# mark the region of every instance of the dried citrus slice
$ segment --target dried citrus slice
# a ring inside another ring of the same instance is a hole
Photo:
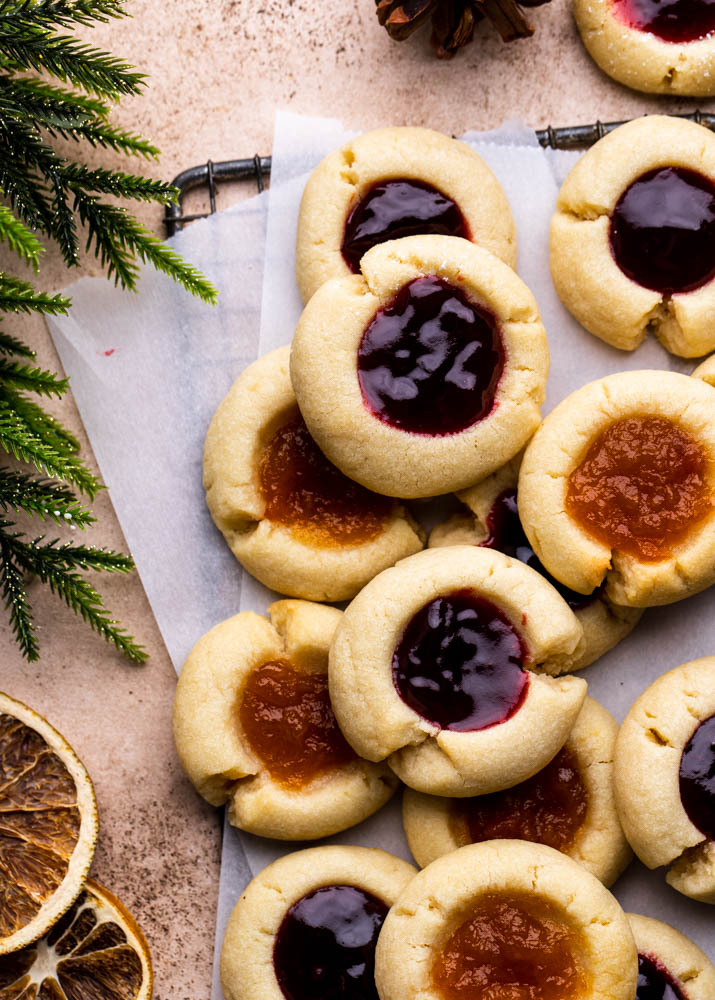
[[[32,709],[0,692],[0,955],[15,951],[38,939],[67,911],[82,890],[93,856],[98,830],[97,808],[92,783],[84,767],[62,736]]]
[[[88,880],[75,903],[42,940],[10,955],[0,956],[0,1000],[149,1000],[152,992],[152,969],[148,945],[131,915],[113,895],[94,881]]]

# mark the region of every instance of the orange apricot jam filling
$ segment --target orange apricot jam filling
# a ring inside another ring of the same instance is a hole
[[[566,510],[590,534],[616,551],[634,556],[643,561],[658,561],[667,558],[678,543],[682,542],[694,527],[712,512],[714,500],[709,481],[710,474],[708,458],[697,441],[670,420],[652,416],[634,416],[614,422],[593,441],[582,461],[569,477],[566,498]]]
[[[298,790],[313,780],[354,760],[355,755],[338,728],[329,698],[327,674],[298,671],[289,661],[277,660],[262,664],[251,672],[240,699],[239,710],[240,726],[251,748],[275,780],[285,788]]]
[[[546,900],[521,893],[491,893],[483,896],[464,921],[449,937],[433,964],[432,977],[435,988],[443,1000],[576,1000],[587,995],[588,979],[578,956],[582,949],[581,933],[566,924],[558,909]]]
[[[582,779],[576,754],[565,746],[548,765],[531,778],[507,790],[465,799],[454,800],[450,820],[456,840],[460,843],[474,843],[494,839],[518,839],[544,844],[566,853],[572,845],[585,820],[588,804],[588,795]]]
[[[395,500],[371,492],[343,475],[322,453],[312,438],[296,407],[273,434],[263,449],[259,472],[261,493],[265,504],[265,517],[271,521],[291,528],[295,534],[315,544],[324,546],[357,544],[372,540],[378,535],[395,509]]]

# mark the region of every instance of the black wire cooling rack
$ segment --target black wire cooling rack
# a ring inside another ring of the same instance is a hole
[[[251,158],[214,162],[210,160],[203,164],[186,169],[177,175],[172,183],[180,192],[178,203],[167,206],[164,220],[169,237],[190,222],[216,213],[216,189],[220,182],[254,181],[259,193],[264,189],[264,180],[271,175],[271,158],[256,155]],[[535,133],[541,147],[565,150],[571,150],[588,147],[608,133],[625,123],[621,121],[604,123],[598,121],[593,124],[554,128],[550,126]],[[184,215],[182,208],[184,196],[190,191],[204,185],[208,188],[209,211]],[[674,116],[697,123],[715,131],[715,114],[696,112]]]

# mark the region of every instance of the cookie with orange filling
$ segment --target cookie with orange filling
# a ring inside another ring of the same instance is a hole
[[[565,745],[543,769],[526,781],[501,792],[466,799],[429,796],[406,789],[403,800],[403,823],[411,851],[420,866],[424,867],[439,857],[468,844],[492,840],[516,839],[544,844],[572,857],[608,887],[615,881],[630,861],[632,854],[622,831],[616,810],[613,783],[613,756],[618,726],[609,712],[588,696]]]
[[[429,794],[466,797],[505,789],[533,775],[550,761],[566,742],[586,695],[586,682],[580,678],[548,676],[581,652],[582,628],[560,595],[538,573],[498,552],[466,545],[420,552],[377,576],[348,606],[331,645],[329,671],[331,700],[341,729],[357,753],[369,760],[386,761],[406,785]]]
[[[380,808],[392,795],[398,783],[387,766],[360,759],[345,741],[337,725],[328,693],[328,648],[342,614],[332,607],[293,600],[275,602],[269,609],[270,619],[245,611],[212,628],[193,648],[180,674],[174,702],[173,723],[175,746],[184,769],[199,793],[213,805],[229,804],[229,821],[241,830],[275,839],[312,839],[327,836],[357,824]]]
[[[565,855],[546,846],[511,840],[497,840],[466,846],[433,862],[410,882],[386,917],[376,951],[375,974],[380,1000],[403,1000],[417,996],[422,1000],[470,1000],[475,997],[527,997],[531,1000],[634,1000],[637,978],[637,953],[628,923],[616,900],[597,879]]]
[[[686,663],[661,676],[636,700],[623,722],[616,745],[615,762],[616,803],[625,834],[638,857],[650,868],[670,865],[667,882],[680,892],[697,900],[715,904],[715,656],[710,656]]]
[[[525,451],[518,482],[520,521],[537,556],[552,576],[578,593],[588,594],[605,582],[605,594],[615,605],[641,607],[667,604],[699,592],[715,582],[715,389],[702,380],[667,371],[633,371],[607,376],[572,393],[547,417]]]
[[[423,534],[401,504],[391,498],[372,493],[346,477],[325,458],[308,431],[298,408],[288,373],[289,346],[271,352],[247,367],[217,410],[207,433],[204,454],[204,485],[210,513],[239,562],[267,587],[290,596],[315,600],[339,601],[351,598],[373,575],[423,547]]]

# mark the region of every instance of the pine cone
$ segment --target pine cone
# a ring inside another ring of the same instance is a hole
[[[451,58],[457,50],[472,41],[475,25],[484,17],[489,18],[497,29],[505,42],[532,35],[534,30],[526,20],[516,0],[375,0],[379,23],[384,26],[392,38],[399,41],[406,39],[419,27],[431,18],[432,26],[431,42],[439,58]],[[523,6],[538,6],[549,0],[519,0]]]

